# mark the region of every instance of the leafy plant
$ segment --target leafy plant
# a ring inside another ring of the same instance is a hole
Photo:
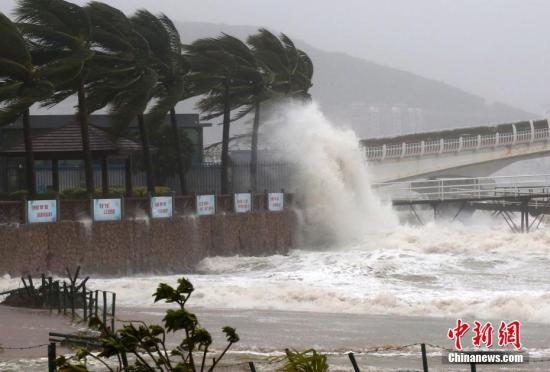
[[[208,368],[206,359],[213,339],[210,334],[205,328],[201,327],[195,314],[188,311],[185,306],[194,290],[193,285],[185,278],[179,278],[176,288],[162,282],[154,294],[155,302],[161,301],[177,304],[177,309],[168,309],[163,320],[164,325],[148,325],[143,322],[128,322],[120,330],[113,332],[97,318],[92,318],[89,325],[98,329],[104,334],[100,339],[101,346],[99,353],[95,354],[86,348],[79,349],[74,356],[67,358],[62,356],[58,358],[56,362],[59,372],[88,372],[87,358],[91,358],[99,362],[109,371],[139,371],[212,372],[232,345],[240,340],[234,328],[226,326],[222,329],[228,343],[218,357],[213,359],[212,363]],[[170,351],[166,344],[166,335],[171,332],[183,332],[184,336],[181,342]],[[128,363],[127,355],[134,356],[132,364]]]
[[[172,191],[170,187],[160,186],[155,186],[155,195],[171,195]],[[133,189],[133,192],[134,196],[143,197],[147,196],[148,191],[147,187],[141,186],[142,187],[137,187]]]
[[[280,372],[323,372],[328,371],[329,368],[326,355],[322,355],[313,349],[309,349],[309,350],[302,352],[286,350],[286,364],[281,368]]]
[[[5,197],[0,196],[0,199],[4,198],[10,200],[20,200],[29,199],[30,195],[28,191],[24,189],[20,190],[17,190],[11,193],[7,194],[7,197],[3,196]],[[34,195],[33,199],[55,199],[56,195],[55,192],[49,191],[46,192],[38,193]]]
[[[88,199],[88,192],[86,188],[80,187],[74,187],[72,188],[68,188],[63,190],[60,194],[61,199]],[[122,197],[125,193],[125,189],[118,187],[113,187],[108,189],[109,190],[106,196],[109,197]],[[101,188],[96,188],[94,192],[93,196],[99,198],[104,196]]]

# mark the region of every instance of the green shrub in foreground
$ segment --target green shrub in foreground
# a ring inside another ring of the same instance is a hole
[[[87,348],[79,349],[73,357],[60,356],[56,361],[58,372],[89,372],[87,359],[93,359],[101,364],[109,371],[129,371],[136,372],[155,371],[178,372],[210,372],[214,370],[231,346],[240,340],[234,328],[226,326],[222,329],[228,343],[217,358],[213,358],[211,363],[207,363],[208,352],[212,343],[212,338],[209,332],[199,324],[197,317],[186,309],[186,304],[194,290],[193,285],[185,278],[179,278],[176,288],[162,282],[154,294],[155,302],[162,301],[176,304],[177,308],[167,310],[162,325],[151,325],[138,321],[127,321],[122,328],[113,332],[97,318],[91,318],[90,327],[100,330],[102,334],[99,340],[101,346],[99,352],[93,353]],[[275,358],[273,362],[285,364],[277,370],[283,372],[328,372],[327,357],[312,349],[302,352],[287,350],[284,358]],[[166,344],[166,335],[171,332],[182,332],[182,341],[174,348],[169,351]]]
[[[95,317],[90,322],[90,327],[94,327],[100,330],[104,336],[100,338],[101,347],[99,353],[95,354],[85,348],[78,350],[75,355],[69,358],[60,355],[56,362],[59,372],[89,372],[87,358],[94,359],[103,365],[108,371],[165,371],[182,372],[213,371],[223,357],[232,345],[240,340],[234,328],[226,326],[223,330],[228,343],[219,356],[208,367],[207,354],[212,343],[212,338],[209,332],[201,327],[195,314],[188,311],[185,306],[194,289],[191,283],[186,278],[180,278],[175,288],[165,283],[161,283],[154,294],[155,302],[162,301],[176,304],[178,308],[167,310],[162,325],[148,325],[143,322],[130,321],[114,333]],[[183,337],[179,345],[169,351],[166,344],[166,335],[171,332],[183,332]],[[125,361],[128,356],[132,356],[130,365],[125,366]]]

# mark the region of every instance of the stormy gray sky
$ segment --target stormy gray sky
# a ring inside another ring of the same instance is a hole
[[[143,7],[155,12],[163,12],[175,20],[262,26],[281,31],[325,50],[343,52],[445,82],[486,98],[490,102],[497,100],[540,114],[550,108],[550,96],[548,86],[550,79],[550,2],[546,0],[346,0],[337,1],[317,0],[230,0],[107,0],[106,2],[127,12]],[[9,14],[16,2],[12,0],[0,0],[0,10]],[[74,0],[82,5],[88,1]]]

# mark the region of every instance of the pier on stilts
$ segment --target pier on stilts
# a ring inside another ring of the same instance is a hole
[[[527,233],[540,227],[546,215],[550,215],[550,175],[526,175],[524,176],[511,176],[468,178],[447,178],[431,180],[416,180],[374,184],[373,186],[379,195],[395,207],[402,209],[406,208],[418,223],[425,224],[420,216],[419,209],[432,209],[434,221],[442,217],[442,210],[447,211],[452,222],[464,211],[482,210],[491,211],[493,215],[502,217],[513,232]],[[520,217],[518,223],[516,215]]]

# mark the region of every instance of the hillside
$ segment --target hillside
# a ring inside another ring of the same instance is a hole
[[[502,104],[487,105],[483,98],[463,91],[444,83],[344,54],[324,51],[297,40],[297,45],[308,53],[313,60],[315,68],[313,96],[320,103],[323,110],[333,121],[352,126],[361,137],[373,137],[421,131],[445,129],[460,126],[476,126],[535,118],[536,115]],[[249,26],[238,26],[192,22],[185,22],[177,24],[185,42],[190,42],[198,38],[215,36],[223,31],[243,39],[256,31],[257,27]]]
[[[312,94],[315,100],[319,102],[325,114],[336,123],[354,128],[360,138],[369,138],[470,126],[478,126],[537,118],[536,115],[502,104],[487,105],[484,99],[441,82],[429,79],[407,72],[344,54],[324,51],[296,39],[297,45],[308,53],[314,62],[315,70]],[[184,42],[189,43],[198,38],[215,36],[225,32],[243,39],[258,29],[254,26],[239,26],[192,22],[181,22],[177,24]],[[56,114],[64,114],[74,112],[75,100],[71,98],[57,106],[47,110],[41,109],[32,112]],[[215,126],[205,130],[205,144],[220,141],[220,128]],[[178,104],[178,112],[193,112],[195,99]],[[243,129],[242,122],[232,126],[232,135],[241,133]]]

